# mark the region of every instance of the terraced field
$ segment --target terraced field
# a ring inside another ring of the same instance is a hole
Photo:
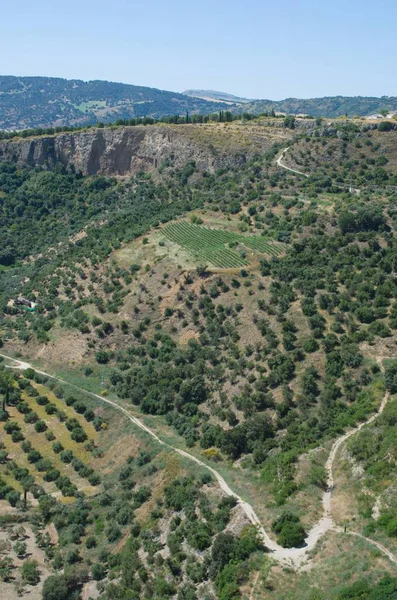
[[[272,241],[260,236],[252,236],[244,235],[222,230],[212,229],[183,221],[169,224],[162,230],[168,239],[189,251],[199,260],[220,268],[237,268],[247,265],[248,261],[235,248],[226,246],[241,245],[270,257],[279,255],[283,250],[282,244]]]

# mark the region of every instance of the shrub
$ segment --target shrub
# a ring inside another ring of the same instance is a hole
[[[336,596],[336,600],[394,600],[397,596],[397,577],[391,577],[390,575],[386,575],[377,583],[373,584],[372,582],[365,580],[359,580],[348,587],[341,590],[339,594]]]
[[[306,534],[304,529],[300,522],[299,517],[291,513],[286,512],[277,518],[272,525],[272,530],[279,535],[278,543],[284,547],[289,548],[296,547],[300,547],[304,546]]]
[[[80,414],[84,414],[87,409],[86,404],[80,401],[76,401],[73,405],[73,408]]]
[[[30,412],[31,410],[31,409],[27,403],[28,402],[22,401],[20,401],[16,406],[17,410],[22,414],[26,414]]]
[[[49,399],[45,396],[42,395],[38,396],[36,400],[39,405],[45,405],[49,403]]]
[[[284,127],[291,129],[294,129],[295,127],[295,117],[291,115],[287,115],[284,119]]]
[[[31,424],[36,423],[39,419],[39,417],[36,412],[32,411],[31,411],[24,415],[24,422],[27,424]]]
[[[378,131],[385,132],[391,131],[394,127],[394,124],[390,121],[382,121],[382,122],[378,124]]]
[[[71,598],[70,591],[65,578],[63,575],[52,575],[47,578],[44,583],[42,592],[42,596],[43,600],[68,600]]]
[[[42,432],[46,431],[47,427],[46,423],[42,420],[40,420],[36,422],[34,428],[35,426],[35,431],[39,433]]]
[[[101,479],[99,474],[97,473],[92,473],[88,478],[89,483],[93,486],[96,486],[100,484],[101,483]]]
[[[56,481],[60,476],[61,474],[59,470],[57,469],[51,468],[45,473],[44,478],[44,480],[48,482]]]
[[[33,559],[29,559],[24,562],[22,569],[22,580],[30,585],[36,585],[40,580],[40,574],[38,568],[38,562]]]
[[[95,414],[93,410],[86,408],[86,409],[84,413],[84,418],[89,422],[93,421],[95,417]]]
[[[15,507],[19,501],[20,499],[20,495],[17,491],[13,490],[10,490],[6,495],[6,499],[12,507]]]
[[[18,557],[25,556],[27,549],[27,545],[26,543],[22,541],[17,541],[13,547],[13,548]]]
[[[31,463],[35,463],[39,461],[42,457],[41,453],[37,450],[35,449],[31,449],[33,450],[30,450],[27,456],[28,461]]]
[[[305,539],[306,535],[305,531],[303,527],[300,523],[292,523],[284,527],[279,536],[278,541],[280,545],[286,548],[301,547],[305,544]]]
[[[64,449],[63,445],[58,441],[56,441],[52,444],[52,448],[54,452],[58,454],[59,453],[63,451]]]
[[[23,451],[23,452],[27,453],[32,449],[32,445],[30,441],[26,440],[21,443],[21,447]]]
[[[304,342],[303,347],[304,351],[309,353],[317,351],[319,349],[319,345],[315,338],[310,338]]]
[[[72,419],[68,419],[65,424],[68,430],[71,431],[76,428],[77,428],[81,427],[79,421],[75,418],[70,418]]]
[[[122,534],[120,529],[117,524],[113,522],[113,523],[110,524],[108,529],[107,536],[109,542],[112,543],[120,539]]]
[[[393,509],[383,510],[377,522],[377,526],[378,526],[390,537],[397,538],[397,510]]]
[[[98,351],[95,356],[96,360],[99,364],[107,364],[109,361],[109,356],[107,352],[105,351]]]
[[[85,544],[88,549],[90,549],[96,547],[97,543],[97,541],[95,537],[94,536],[91,536],[87,537]]]
[[[51,467],[51,461],[48,459],[40,459],[35,465],[37,470],[40,472],[43,472],[49,470]]]
[[[88,436],[82,428],[76,428],[72,430],[71,435],[72,440],[76,441],[78,443],[82,443],[86,441]]]
[[[17,443],[24,440],[24,437],[21,431],[16,431],[13,431],[11,435],[11,438],[14,443]]]
[[[62,450],[60,456],[62,462],[67,463],[71,463],[74,457],[72,450]]]
[[[100,563],[96,563],[92,566],[91,570],[92,578],[97,581],[103,580],[106,574],[106,569],[104,565]]]
[[[35,375],[35,373],[34,369],[30,368],[29,368],[24,371],[24,376],[26,379],[30,379],[30,380],[34,379]]]
[[[392,393],[393,394],[397,393],[397,362],[394,363],[386,368],[385,377],[385,381],[386,389]]]
[[[8,434],[12,434],[12,432],[16,431],[20,431],[20,427],[17,422],[13,421],[8,421],[4,426],[4,431]]]

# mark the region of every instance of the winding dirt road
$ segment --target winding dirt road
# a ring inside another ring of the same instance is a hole
[[[305,173],[298,170],[293,169],[289,167],[282,162],[282,158],[283,158],[285,153],[291,148],[289,146],[282,151],[280,155],[276,160],[276,162],[279,167],[299,175],[301,175],[309,179],[309,175]]]
[[[175,447],[159,438],[156,434],[139,419],[130,413],[127,409],[115,402],[48,373],[37,369],[27,362],[21,361],[0,353],[1,357],[16,363],[15,369],[24,370],[32,368],[38,373],[69,386],[98,399],[121,412],[135,425],[152,437],[156,442],[203,467],[212,473],[221,488],[227,495],[235,498],[251,523],[256,526],[266,548],[271,552],[274,559],[281,563],[298,569],[303,562],[307,561],[309,551],[314,548],[318,541],[327,532],[331,530],[342,533],[342,529],[336,526],[332,517],[332,492],[334,487],[333,466],[338,451],[344,442],[367,425],[373,422],[383,411],[387,404],[389,397],[388,391],[384,396],[378,411],[366,421],[342,435],[334,442],[325,465],[327,473],[327,489],[323,494],[322,502],[323,506],[323,516],[310,530],[305,540],[305,546],[301,548],[283,548],[269,537],[252,506],[232,490],[220,473],[190,453]],[[381,552],[397,565],[397,558],[386,548],[381,544],[358,533],[349,530],[348,534],[357,536],[376,546]],[[377,357],[377,362],[384,373],[384,369],[381,357]]]
[[[283,169],[302,176],[303,176],[309,179],[310,175],[306,173],[292,168],[287,166],[282,160],[284,156],[290,148],[289,146],[283,150],[279,156],[275,161],[278,166]],[[360,195],[361,190],[358,188],[354,188],[350,185],[338,182],[334,184],[337,187],[349,190],[349,192],[355,194]]]

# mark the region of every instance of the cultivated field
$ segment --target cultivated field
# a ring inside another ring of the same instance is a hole
[[[94,459],[96,445],[98,438],[98,430],[106,426],[101,418],[96,417],[93,411],[82,402],[69,398],[66,402],[57,397],[50,389],[36,383],[31,383],[21,378],[16,391],[20,398],[14,404],[7,407],[7,421],[0,423],[2,460],[0,466],[0,498],[5,499],[14,507],[20,500],[20,494],[25,490],[37,498],[41,489],[47,493],[58,496],[67,502],[72,501],[79,490],[89,495],[95,494],[101,482],[100,476],[90,465]]]
[[[164,228],[163,231],[167,238],[195,255],[198,259],[220,268],[234,268],[241,267],[248,264],[243,252],[239,252],[236,248],[241,245],[265,255],[272,256],[278,256],[282,251],[282,245],[260,236],[247,236],[228,231],[212,229],[184,221],[180,221],[175,223],[171,223]]]

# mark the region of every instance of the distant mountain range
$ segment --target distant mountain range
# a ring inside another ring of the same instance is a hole
[[[256,114],[271,112],[299,115],[309,115],[315,117],[325,117],[334,118],[340,116],[365,116],[378,113],[383,109],[391,111],[397,110],[397,97],[346,97],[342,96],[305,99],[289,98],[279,101],[275,101],[264,99],[249,99],[214,90],[192,90],[187,90],[182,94],[212,102],[222,102],[228,105],[228,109],[235,113],[244,104],[244,111]]]
[[[102,81],[65,80],[60,78],[0,76],[0,129],[15,130],[42,127],[91,124],[99,121],[110,122],[120,119],[148,116],[158,118],[170,115],[183,115],[187,112],[206,114],[226,109],[236,113],[242,110],[256,114],[273,111],[290,114],[308,114],[315,117],[362,116],[377,113],[383,109],[397,111],[397,97],[346,97],[342,96],[306,99],[289,98],[281,101],[263,100],[250,100],[214,90],[187,90],[183,94],[127,84]]]
[[[223,102],[229,104],[241,104],[250,102],[254,102],[251,100],[226,93],[212,90],[199,90],[193,89],[184,91],[183,94],[191,97],[203,99],[209,101]]]

